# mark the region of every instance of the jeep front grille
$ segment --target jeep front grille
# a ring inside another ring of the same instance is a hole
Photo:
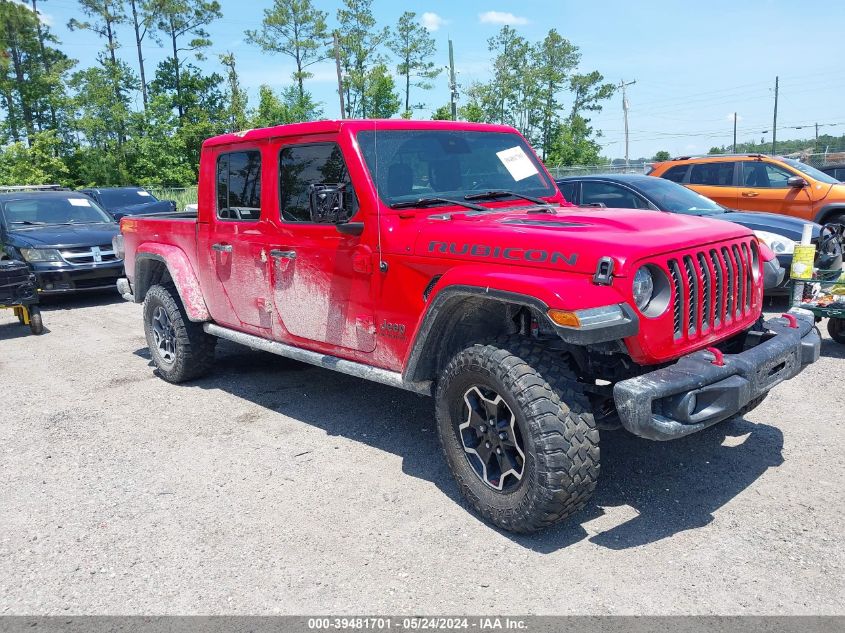
[[[728,245],[708,248],[678,257],[669,258],[665,263],[671,285],[674,338],[693,340],[725,328],[745,319],[757,308],[754,288],[755,278],[754,267],[759,266],[756,243],[750,240],[736,242]]]

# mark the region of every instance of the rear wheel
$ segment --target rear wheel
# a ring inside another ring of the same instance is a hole
[[[838,343],[845,344],[845,319],[841,318],[829,318],[827,326],[828,332],[832,339]]]
[[[165,286],[156,285],[149,289],[145,298],[143,312],[145,335],[152,359],[162,378],[168,382],[177,383],[196,378],[207,373],[213,365],[216,338],[205,333],[201,325],[188,319],[174,286],[169,284]]]
[[[563,520],[582,508],[594,490],[599,470],[598,433],[589,410],[589,402],[568,374],[562,361],[529,339],[508,337],[486,345],[475,345],[458,353],[446,367],[437,386],[436,401],[438,434],[448,464],[464,497],[481,517],[502,528],[517,532],[532,532]]]

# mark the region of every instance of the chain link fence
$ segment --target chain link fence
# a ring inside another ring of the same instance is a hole
[[[654,163],[651,161],[646,162],[640,161],[632,161],[626,165],[623,163],[615,163],[595,165],[561,166],[555,166],[547,165],[548,170],[555,179],[562,178],[569,176],[577,176],[599,174],[646,174]]]

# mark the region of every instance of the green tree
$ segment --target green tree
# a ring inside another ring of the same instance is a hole
[[[274,0],[273,6],[265,10],[261,30],[246,30],[246,35],[265,51],[283,54],[293,58],[296,68],[293,77],[297,84],[300,98],[305,98],[304,80],[313,76],[307,69],[327,57],[325,46],[328,35],[326,24],[327,13],[316,9],[310,0]]]
[[[437,108],[432,114],[432,120],[451,120],[451,104],[446,104]]]
[[[670,152],[663,150],[656,152],[652,160],[658,162],[666,161],[670,159]]]
[[[222,16],[219,2],[215,0],[156,0],[158,12],[156,27],[169,41],[173,74],[173,83],[177,96],[176,103],[180,121],[184,118],[185,111],[182,96],[183,84],[181,74],[183,60],[182,53],[193,53],[197,59],[204,59],[203,50],[212,44],[205,27]]]
[[[57,155],[62,144],[53,130],[34,133],[30,140],[29,145],[19,141],[0,148],[0,185],[68,184],[69,180],[68,168]]]
[[[379,77],[372,74],[373,67],[383,63],[383,59],[378,49],[388,40],[389,34],[388,28],[376,29],[376,21],[372,13],[372,0],[344,0],[343,7],[337,11],[341,60],[344,72],[343,86],[346,93],[345,103],[347,118],[357,117],[366,118],[373,115],[368,103],[368,94],[373,91],[367,86],[368,80]]]
[[[395,82],[386,65],[380,64],[372,68],[368,74],[366,84],[366,90],[367,116],[373,118],[390,118],[396,115],[401,108],[401,101],[395,90]]]
[[[393,37],[388,42],[388,46],[398,59],[397,72],[404,77],[404,112],[409,114],[412,108],[410,100],[411,86],[427,90],[432,88],[431,81],[439,75],[442,69],[436,67],[432,59],[436,51],[436,44],[426,28],[419,24],[416,18],[416,13],[406,11],[399,18]],[[414,108],[421,109],[423,105],[415,105]]]
[[[322,117],[322,109],[311,99],[310,94],[306,91],[304,97],[300,97],[297,86],[289,86],[283,90],[281,96],[277,96],[269,86],[263,84],[259,89],[259,102],[251,123],[252,127],[267,127],[284,124],[314,120]]]
[[[577,48],[555,30],[551,29],[542,42],[536,45],[532,51],[532,61],[536,68],[536,75],[540,91],[540,143],[543,159],[546,158],[547,149],[551,142],[561,104],[560,99],[561,92],[566,88],[566,81],[569,75],[579,62],[580,58]]]
[[[143,42],[156,23],[162,3],[158,0],[129,0],[137,54],[143,106],[146,110],[149,101],[143,47]]]
[[[227,73],[228,93],[229,101],[228,114],[227,118],[229,131],[234,131],[246,129],[246,111],[248,100],[246,92],[240,88],[239,78],[237,72],[235,59],[233,53],[227,53],[220,56],[221,62],[226,69]]]

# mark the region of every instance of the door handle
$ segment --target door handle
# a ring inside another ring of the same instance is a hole
[[[759,194],[756,192],[755,192],[751,191],[753,192],[742,192],[742,196],[745,197],[757,197]]]
[[[211,246],[212,250],[223,253],[228,253],[232,252],[232,244],[216,243]]]
[[[270,256],[274,258],[292,259],[296,259],[296,252],[293,250],[286,250],[274,249],[269,251]]]

